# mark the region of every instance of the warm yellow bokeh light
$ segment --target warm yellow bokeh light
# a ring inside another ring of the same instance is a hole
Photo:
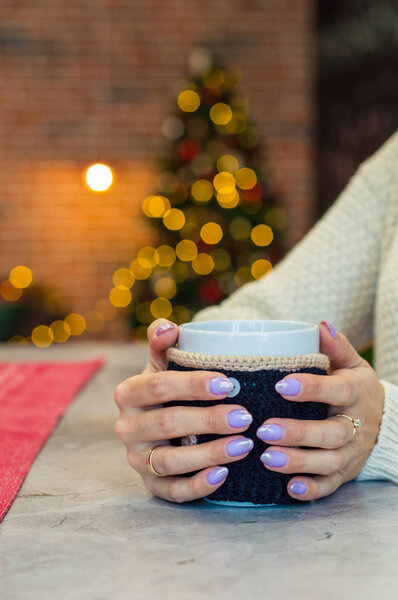
[[[177,287],[175,281],[170,277],[162,277],[156,281],[154,288],[157,295],[164,297],[168,299],[172,298],[177,293]]]
[[[158,261],[159,266],[164,267],[168,267],[172,266],[176,259],[175,251],[171,246],[167,245],[162,245],[157,248],[157,250],[159,257],[159,263]]]
[[[251,270],[250,268],[246,266],[242,266],[235,272],[234,277],[235,283],[239,286],[240,286],[246,283],[251,280],[252,280],[252,275]]]
[[[191,190],[191,193],[194,199],[198,202],[208,202],[212,198],[213,194],[213,187],[210,181],[204,179],[200,179],[193,183]]]
[[[71,329],[68,323],[64,321],[60,320],[56,320],[49,326],[53,334],[54,341],[60,343],[66,342],[69,338],[71,334]]]
[[[11,302],[16,301],[21,297],[23,292],[22,289],[14,287],[9,280],[1,282],[0,289],[0,294],[3,299]]]
[[[109,295],[109,299],[113,306],[120,308],[125,307],[129,305],[132,299],[132,295],[130,289],[127,287],[122,285],[118,285],[111,289]]]
[[[217,125],[225,125],[231,121],[232,117],[232,110],[227,104],[223,103],[217,103],[211,107],[210,112],[210,117],[213,122]]]
[[[232,193],[235,189],[235,180],[234,176],[230,173],[226,171],[222,171],[215,176],[213,182],[214,188],[221,194],[228,194]]]
[[[217,201],[222,208],[228,209],[232,209],[236,207],[239,203],[240,201],[240,197],[238,191],[235,189],[232,193],[226,194],[217,193]]]
[[[230,222],[229,229],[232,237],[236,240],[244,240],[250,237],[251,226],[250,222],[247,218],[243,217],[237,217]]]
[[[141,258],[137,258],[132,261],[130,265],[130,269],[134,275],[135,279],[142,280],[146,279],[150,276],[152,272],[152,268],[151,264],[148,259]]]
[[[223,233],[222,229],[220,225],[214,222],[209,222],[202,226],[200,233],[202,239],[205,243],[213,245],[218,243],[222,239]]]
[[[171,206],[169,201],[167,197],[158,195],[151,195],[144,200],[142,207],[144,214],[149,217],[154,218],[159,218],[163,216],[165,212],[169,210]]]
[[[218,159],[217,164],[217,170],[221,172],[222,171],[230,172],[231,173],[235,173],[239,168],[239,164],[238,160],[235,156],[231,155],[223,155]]]
[[[96,305],[96,310],[101,313],[105,321],[110,321],[114,319],[116,317],[117,313],[117,309],[111,303],[109,299],[103,299],[99,300]]]
[[[185,112],[193,112],[197,110],[200,104],[200,98],[198,93],[192,90],[184,90],[179,94],[177,102],[180,109]]]
[[[184,226],[185,222],[185,217],[184,212],[176,208],[172,208],[166,212],[163,218],[163,222],[165,226],[170,230],[179,230]]]
[[[116,286],[124,286],[128,288],[132,287],[135,281],[135,278],[131,270],[127,268],[119,268],[114,272],[113,277],[113,284]]]
[[[256,226],[252,229],[251,238],[254,244],[261,247],[269,245],[273,239],[273,234],[272,230],[269,226],[264,224],[261,224]]]
[[[190,313],[188,309],[186,307],[179,305],[177,305],[173,307],[172,313],[170,319],[178,325],[189,321],[190,317]]]
[[[19,265],[15,267],[10,271],[9,279],[11,283],[15,288],[22,289],[27,288],[32,282],[33,278],[31,270],[27,266]]]
[[[97,163],[89,167],[86,172],[86,182],[89,188],[94,191],[99,192],[106,191],[111,185],[113,180],[113,176],[112,171],[109,166],[101,163]]]
[[[176,249],[176,253],[179,259],[183,261],[192,261],[196,256],[198,252],[196,244],[192,240],[184,239],[177,244]]]
[[[163,297],[159,297],[152,301],[150,305],[150,310],[154,318],[168,318],[172,311],[172,306],[169,300]]]
[[[98,311],[91,310],[85,314],[86,328],[87,332],[93,333],[97,333],[101,331],[104,327],[105,323],[103,315]]]
[[[218,271],[224,271],[230,266],[231,262],[231,258],[229,252],[222,248],[218,248],[212,253],[212,257],[214,262],[214,269]]]
[[[240,188],[245,190],[253,188],[257,182],[257,177],[255,171],[252,169],[244,167],[246,168],[239,169],[235,174],[236,183]]]
[[[176,261],[173,266],[172,270],[173,276],[176,282],[180,283],[186,280],[189,274],[187,263],[185,262]]]
[[[44,325],[39,325],[33,329],[31,338],[33,343],[37,346],[42,348],[50,346],[54,340],[54,335],[51,329]]]
[[[140,258],[144,259],[149,262],[152,268],[159,264],[159,255],[158,251],[154,248],[150,246],[148,246],[141,248],[138,252],[138,258]]]
[[[85,320],[83,316],[77,313],[72,313],[65,317],[65,323],[69,326],[71,335],[80,335],[84,332],[86,328],[86,324]]]
[[[192,263],[192,267],[195,272],[200,275],[207,275],[213,270],[214,266],[214,262],[212,256],[206,253],[199,253],[195,258]]]
[[[255,279],[259,279],[272,269],[272,265],[271,262],[265,259],[259,259],[252,264],[251,268],[251,272],[254,278]]]
[[[224,74],[222,70],[216,67],[213,67],[202,75],[202,79],[205,86],[210,89],[215,89],[219,87],[223,84],[224,80]]]
[[[225,126],[228,132],[232,134],[237,134],[241,133],[245,130],[247,125],[246,118],[244,114],[240,112],[234,111],[231,119]]]

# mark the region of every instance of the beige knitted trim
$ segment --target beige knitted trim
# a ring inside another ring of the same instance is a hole
[[[168,360],[182,366],[205,369],[221,369],[235,371],[246,371],[273,370],[288,371],[311,367],[321,368],[327,371],[329,367],[330,363],[328,356],[322,353],[316,354],[301,354],[289,356],[239,356],[217,355],[200,354],[182,351],[177,348],[170,348],[166,351]]]

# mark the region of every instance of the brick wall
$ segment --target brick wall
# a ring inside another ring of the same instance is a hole
[[[129,263],[136,249],[151,239],[139,218],[141,202],[152,190],[156,176],[151,163],[163,141],[160,129],[186,73],[188,55],[196,45],[206,43],[221,52],[227,62],[242,67],[244,87],[267,148],[271,174],[288,212],[287,239],[292,246],[312,225],[314,192],[313,142],[313,4],[311,0],[59,0],[2,0],[0,7],[0,71],[2,78],[0,97],[1,142],[0,147],[0,276],[5,277],[13,265],[26,264],[34,270],[37,283],[49,285],[63,298],[66,310],[85,311],[94,308],[97,301],[108,294],[114,269]],[[109,193],[95,194],[86,188],[83,181],[84,168],[96,161],[106,162],[114,169],[116,180]],[[115,322],[113,334],[120,335],[120,323]]]

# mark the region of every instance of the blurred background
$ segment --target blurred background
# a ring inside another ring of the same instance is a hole
[[[398,6],[395,0],[200,0],[41,0],[3,0],[0,7],[0,121],[1,125],[0,164],[0,340],[12,343],[33,343],[40,347],[75,339],[144,339],[149,322],[162,315],[179,323],[189,320],[197,309],[220,301],[246,282],[263,276],[297,243],[337,197],[359,164],[398,128]]]

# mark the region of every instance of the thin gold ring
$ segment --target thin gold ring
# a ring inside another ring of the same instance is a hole
[[[156,449],[160,447],[162,445],[158,445],[149,449],[146,455],[146,467],[150,474],[161,477],[166,476],[166,474],[159,473],[155,468],[152,461],[153,461],[153,454]]]
[[[339,414],[333,415],[331,416],[334,417],[344,417],[348,419],[352,422],[353,426],[353,430],[352,435],[355,436],[357,430],[361,425],[362,424],[359,418],[353,418],[348,415],[340,413]]]

